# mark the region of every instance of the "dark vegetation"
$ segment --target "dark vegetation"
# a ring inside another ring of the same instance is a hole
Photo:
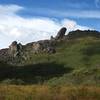
[[[94,30],[95,31],[88,30],[84,31],[78,30],[74,31],[69,32],[69,34],[68,34],[67,38],[72,39],[82,38],[86,37],[90,37],[91,35],[91,37],[100,38],[100,33],[99,32]]]
[[[11,84],[9,83],[10,81],[13,85],[14,83],[17,84],[26,84],[39,83],[43,83],[44,81],[54,77],[59,77],[63,75],[64,73],[68,73],[73,70],[69,67],[64,68],[64,65],[58,64],[57,64],[54,62],[51,63],[43,63],[31,65],[21,66],[11,66],[3,64],[2,65],[4,66],[0,66],[0,80],[1,82]]]

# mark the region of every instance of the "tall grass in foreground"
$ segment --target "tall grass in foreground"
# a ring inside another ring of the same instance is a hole
[[[80,86],[76,87],[72,86],[48,86],[42,85],[44,86],[39,85],[23,86],[19,85],[21,86],[11,85],[0,85],[0,100],[100,100],[100,87],[88,86],[90,87],[86,86]]]

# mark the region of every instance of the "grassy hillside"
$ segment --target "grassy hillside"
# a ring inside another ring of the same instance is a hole
[[[41,54],[41,52],[37,54],[33,53],[32,48],[32,43],[31,43],[24,45],[20,56],[18,56],[11,58],[8,54],[9,48],[0,50],[0,100],[100,100],[100,33],[95,31],[81,31],[77,30],[79,31],[72,32],[68,35],[63,38],[64,39],[56,40],[54,42],[54,47],[56,51],[56,53],[51,54],[43,52]]]
[[[9,66],[5,64],[1,64],[0,67],[0,79],[1,83],[10,84],[44,84],[55,85],[59,85],[68,84],[66,85],[72,84],[77,85],[81,84],[90,85],[99,85],[100,81],[100,39],[96,37],[89,36],[87,37],[83,37],[72,39],[66,39],[58,41],[55,46],[56,50],[56,53],[54,54],[48,54],[44,53],[34,54],[28,51],[30,48],[27,51],[27,60],[23,60],[20,56],[20,58],[15,58],[17,59],[17,63],[21,63],[20,64],[19,66]]]

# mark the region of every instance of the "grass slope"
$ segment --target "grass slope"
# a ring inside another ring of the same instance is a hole
[[[23,84],[46,84],[53,85],[72,84],[77,85],[82,84],[89,85],[87,84],[95,85],[99,85],[100,81],[100,39],[95,37],[82,37],[84,38],[80,38],[68,40],[63,40],[59,42],[56,43],[55,47],[57,52],[54,54],[47,54],[43,53],[37,54],[29,53],[31,52],[27,51],[27,60],[25,61],[20,58],[18,58],[20,63],[24,64],[24,66],[9,66],[2,63],[1,62],[0,69],[0,79],[1,83],[5,83],[10,84],[10,83]]]

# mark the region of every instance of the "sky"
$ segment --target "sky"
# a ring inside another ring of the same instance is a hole
[[[66,27],[67,29],[66,35],[69,31],[78,30],[76,29],[85,30],[91,29],[89,30],[95,30],[100,31],[100,0],[0,0],[0,49],[8,47],[11,43],[11,42],[16,40],[17,41],[23,43],[21,44],[25,44],[29,42],[41,40],[46,39],[50,39],[50,36],[56,36],[58,30],[62,27]]]

